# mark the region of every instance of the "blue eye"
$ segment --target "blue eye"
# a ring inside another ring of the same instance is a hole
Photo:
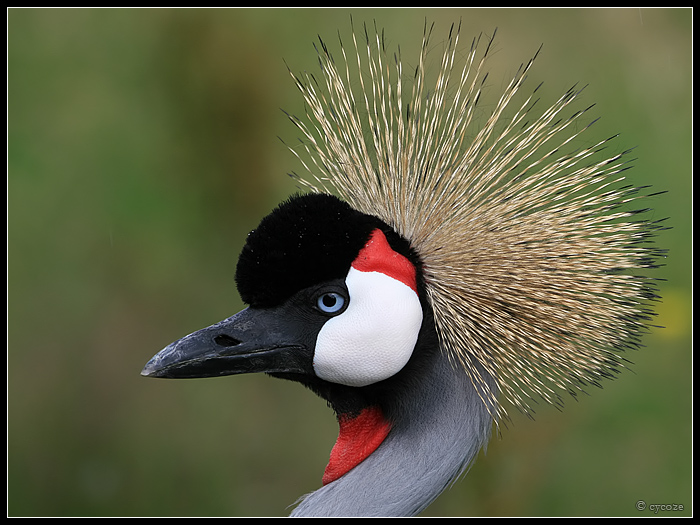
[[[323,294],[318,298],[317,303],[317,307],[322,311],[326,313],[336,313],[343,309],[345,302],[345,298],[338,293],[332,292],[328,292]]]

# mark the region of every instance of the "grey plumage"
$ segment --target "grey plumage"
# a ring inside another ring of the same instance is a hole
[[[484,392],[478,393],[466,374],[456,372],[454,367],[439,353],[435,353],[412,382],[396,393],[395,412],[389,415],[395,422],[392,432],[377,450],[359,465],[342,477],[305,497],[292,513],[292,516],[414,516],[423,510],[468,468],[489,440],[493,423],[490,411],[483,402]]]

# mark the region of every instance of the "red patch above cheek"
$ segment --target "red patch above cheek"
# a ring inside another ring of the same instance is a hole
[[[417,293],[416,272],[414,265],[404,256],[393,250],[389,244],[383,232],[376,228],[372,233],[369,240],[352,263],[352,267],[363,272],[379,272],[400,281],[408,286]]]

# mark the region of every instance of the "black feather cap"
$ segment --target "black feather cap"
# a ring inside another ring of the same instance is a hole
[[[260,308],[277,306],[297,292],[310,286],[346,276],[353,261],[369,239],[372,231],[378,228],[384,232],[392,248],[415,262],[416,258],[406,241],[400,237],[385,223],[376,217],[356,211],[349,204],[330,194],[311,193],[293,196],[282,203],[260,222],[258,227],[249,234],[238,261],[235,280],[242,300],[249,305]]]

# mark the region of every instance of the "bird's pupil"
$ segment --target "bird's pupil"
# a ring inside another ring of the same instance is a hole
[[[323,303],[326,307],[332,307],[336,304],[337,300],[336,296],[329,294],[325,294],[322,299]]]

